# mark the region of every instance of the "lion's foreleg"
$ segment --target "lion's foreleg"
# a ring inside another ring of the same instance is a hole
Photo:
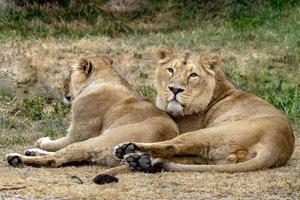
[[[144,152],[149,153],[154,157],[165,158],[170,158],[176,154],[178,149],[177,150],[177,145],[169,141],[163,141],[165,142],[149,143],[134,143],[134,146],[135,144],[137,150]]]
[[[26,156],[14,153],[8,154],[6,156],[8,163],[14,166],[21,164],[33,166],[47,166],[58,167],[64,164],[72,162],[76,162],[87,161],[91,160],[92,155],[96,153],[93,149],[89,144],[85,144],[86,140],[85,142],[75,143],[70,145],[56,152],[51,152],[44,156]],[[15,159],[15,162],[11,161]]]
[[[42,149],[42,150],[54,152],[59,150],[65,147],[74,142],[69,136],[67,136],[56,140],[52,140],[48,137],[46,137],[38,139],[34,146]]]
[[[133,143],[135,146],[137,150],[144,152],[150,153],[153,157],[162,158],[170,158],[176,155],[187,155],[194,156],[199,155],[199,149],[201,149],[202,150],[206,146],[201,144],[203,143],[194,140],[192,137],[189,137],[194,133],[186,133],[185,136],[179,136],[171,140],[153,143]],[[197,144],[195,143],[198,142]]]

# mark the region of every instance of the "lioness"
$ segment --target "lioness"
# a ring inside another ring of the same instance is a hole
[[[179,125],[180,133],[184,133],[168,141],[152,143],[125,143],[116,147],[116,158],[125,159],[129,166],[137,170],[146,172],[155,166],[168,171],[202,171],[237,172],[257,170],[284,165],[292,155],[294,148],[294,137],[292,129],[289,123],[282,113],[270,104],[255,95],[244,92],[234,87],[225,77],[220,67],[220,57],[214,53],[200,56],[189,54],[177,55],[172,48],[163,45],[158,48],[157,57],[159,65],[156,70],[157,93],[156,106],[168,112]]]
[[[53,141],[46,138],[39,139],[36,144],[40,149],[33,149],[25,152],[25,156],[15,153],[7,154],[6,158],[9,164],[15,166],[21,164],[37,166],[50,165],[48,166],[57,167],[70,162],[90,161],[107,166],[115,166],[120,163],[113,156],[113,147],[120,143],[129,141],[144,142],[153,142],[167,140],[178,136],[178,127],[170,117],[164,112],[160,110],[150,103],[142,100],[123,78],[114,70],[111,59],[103,56],[86,59],[81,59],[78,65],[73,66],[69,79],[65,85],[65,97],[72,101],[71,122],[67,136]]]

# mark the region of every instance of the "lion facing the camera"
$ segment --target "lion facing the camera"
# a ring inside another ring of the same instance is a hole
[[[159,65],[156,70],[157,93],[156,106],[169,113],[177,123],[182,134],[170,140],[152,143],[125,143],[116,147],[117,157],[126,161],[128,165],[137,170],[147,172],[156,166],[168,171],[202,171],[233,172],[252,171],[285,165],[294,151],[295,141],[292,129],[288,121],[282,113],[269,103],[253,94],[247,93],[235,88],[225,77],[220,66],[221,58],[216,54],[208,54],[198,55],[186,53],[182,55],[177,53],[170,47],[163,45],[158,48],[157,57]]]

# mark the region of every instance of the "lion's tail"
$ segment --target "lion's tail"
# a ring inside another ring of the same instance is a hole
[[[163,164],[163,168],[169,171],[179,172],[182,171],[192,171],[205,172],[207,171],[224,172],[232,173],[237,172],[242,172],[259,170],[269,168],[273,166],[278,166],[282,165],[286,163],[288,159],[286,159],[280,160],[269,151],[267,150],[266,150],[259,153],[253,158],[247,161],[235,164],[215,165],[189,165],[174,163],[165,163]]]

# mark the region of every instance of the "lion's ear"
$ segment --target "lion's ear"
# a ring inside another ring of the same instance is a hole
[[[204,65],[208,65],[210,69],[214,69],[220,66],[221,59],[219,55],[220,54],[215,53],[211,53],[209,54],[204,54],[200,56],[200,61],[199,59],[200,64]]]
[[[160,64],[164,64],[168,62],[174,58],[175,56],[175,54],[174,50],[170,47],[166,45],[163,45],[163,44],[159,46],[155,54],[157,59]]]
[[[79,63],[78,64],[78,69],[82,71],[85,75],[89,75],[91,73],[92,69],[92,64],[89,60],[85,59],[80,59]]]
[[[113,60],[112,60],[107,56],[102,56],[103,58],[104,63],[108,65],[112,65],[113,64]]]

